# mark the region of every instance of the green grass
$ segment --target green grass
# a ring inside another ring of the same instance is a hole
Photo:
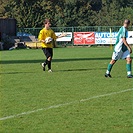
[[[132,133],[133,130],[132,125],[132,100],[133,96],[131,91],[113,95],[91,99],[87,101],[80,102],[81,99],[87,99],[96,96],[103,95],[108,93],[117,92],[133,88],[133,79],[126,79],[126,61],[121,60],[115,65],[112,71],[112,79],[105,78],[104,75],[107,65],[111,59],[112,51],[108,48],[58,48],[54,50],[54,57],[52,65],[54,73],[43,72],[40,64],[45,58],[41,50],[25,50],[3,51],[0,52],[1,59],[0,70],[0,118],[12,115],[16,115],[24,112],[33,111],[39,109],[72,102],[71,104],[66,105],[55,108],[48,109],[25,115],[23,115],[0,121],[0,133]]]

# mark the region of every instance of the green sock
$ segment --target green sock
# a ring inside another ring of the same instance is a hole
[[[126,64],[127,74],[127,75],[131,75],[131,64]]]
[[[108,75],[111,71],[113,66],[113,64],[109,64],[106,72]]]

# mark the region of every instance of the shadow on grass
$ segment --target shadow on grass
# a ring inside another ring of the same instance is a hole
[[[29,73],[27,74],[31,73],[35,73],[33,72],[0,72],[0,74],[4,74],[2,75],[9,74],[26,74]]]
[[[87,69],[83,68],[85,69],[80,68],[82,69],[72,69],[58,70],[53,71],[56,72],[79,72],[83,71],[83,72],[87,71],[98,70],[105,70],[108,68],[93,68],[95,69],[91,68],[85,68]],[[20,72],[16,71],[18,72],[0,72],[0,75],[7,75],[10,74],[8,75],[12,74],[10,75],[15,74],[32,74],[36,72]],[[41,72],[46,73],[44,71]],[[46,70],[46,72],[47,72],[47,71]]]
[[[90,68],[82,69],[83,68],[79,69],[73,69],[61,70],[56,70],[53,72],[67,72],[80,71],[85,71],[98,70],[106,70],[108,68],[97,68],[91,69],[93,68],[88,69]]]
[[[76,58],[62,59],[53,59],[52,63],[53,62],[65,62],[78,61],[84,61],[93,60],[91,61],[96,60],[109,60],[112,58],[110,57],[111,58],[107,57],[105,58]],[[4,60],[0,61],[0,64],[13,64],[26,63],[40,63],[44,61],[46,59],[42,60],[38,59],[40,60]]]

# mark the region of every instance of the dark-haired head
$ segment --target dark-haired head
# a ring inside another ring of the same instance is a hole
[[[50,23],[50,19],[45,19],[44,21],[44,25],[48,23]]]
[[[44,21],[44,25],[46,29],[49,29],[51,25],[50,19],[45,19]]]

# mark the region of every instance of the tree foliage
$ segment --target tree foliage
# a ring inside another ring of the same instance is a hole
[[[51,18],[52,22],[52,26],[82,26],[109,25],[121,25],[123,19],[127,18],[131,20],[133,23],[133,4],[132,0],[0,0],[0,17],[5,18],[15,18],[17,21],[18,27],[42,27],[42,23],[45,18]]]

